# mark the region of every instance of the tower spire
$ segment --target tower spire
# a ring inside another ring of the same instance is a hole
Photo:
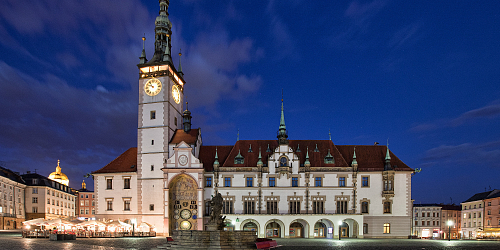
[[[181,60],[182,52],[181,54],[181,50],[180,48],[179,57],[179,62],[178,73],[182,76],[184,75],[182,71]]]
[[[281,113],[279,129],[277,138],[278,138],[280,146],[282,144],[288,144],[288,135],[286,129],[285,121],[284,117],[284,113],[283,96],[283,88],[282,90],[281,109]]]
[[[171,32],[172,25],[168,17],[169,0],[159,0],[160,10],[158,15],[155,21],[155,51],[151,62],[156,62],[171,61],[171,52],[170,54],[171,46],[171,38],[172,30]]]
[[[183,113],[183,128],[186,133],[190,131],[191,129],[191,125],[192,125],[191,121],[192,115],[191,117],[191,112],[187,109],[188,105],[188,102],[186,102],[186,109]]]
[[[392,169],[391,164],[391,159],[390,155],[389,146],[388,139],[387,142],[387,146],[385,161],[384,171],[390,170]]]
[[[358,164],[356,159],[356,155],[355,148],[354,146],[354,151],[353,156],[352,165]]]
[[[142,36],[143,44],[143,49],[141,55],[139,59],[140,59],[140,64],[143,64],[147,62],[146,54],[145,49],[145,42],[146,38],[145,37],[145,33],[143,37]]]

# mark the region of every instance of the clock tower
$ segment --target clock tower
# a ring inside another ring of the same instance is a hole
[[[138,66],[139,70],[139,99],[138,112],[137,179],[138,214],[142,214],[142,221],[152,224],[156,221],[163,221],[163,196],[163,165],[169,157],[169,142],[177,129],[182,128],[182,113],[184,96],[183,92],[185,83],[181,69],[177,70],[172,62],[171,51],[171,23],[168,17],[169,0],[159,0],[160,10],[155,22],[155,33],[154,54],[151,59],[147,61],[144,46]]]

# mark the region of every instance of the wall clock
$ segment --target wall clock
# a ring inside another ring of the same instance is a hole
[[[144,86],[144,90],[146,94],[150,96],[154,96],[158,94],[161,91],[162,87],[162,82],[157,79],[153,78],[153,79],[148,80]]]
[[[184,209],[183,211],[182,209],[180,216],[182,217],[180,218],[187,219],[191,218],[191,211],[187,210],[189,209]]]
[[[175,84],[172,87],[172,96],[176,104],[179,104],[180,102],[180,91],[181,93],[179,86]]]

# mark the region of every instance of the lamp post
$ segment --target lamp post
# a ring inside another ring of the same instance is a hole
[[[339,228],[338,232],[339,236],[339,240],[341,240],[341,226],[343,223],[343,221],[339,221]]]
[[[449,241],[451,241],[451,226],[455,225],[454,224],[453,221],[449,220],[447,223],[449,228],[448,232],[449,234]]]

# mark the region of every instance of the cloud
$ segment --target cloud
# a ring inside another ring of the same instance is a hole
[[[474,122],[481,119],[490,119],[498,117],[500,114],[500,100],[495,100],[495,101],[483,107],[476,109],[468,111],[462,114],[455,118],[442,119],[432,122],[421,124],[416,125],[409,129],[413,132],[418,132],[434,130],[449,127],[455,127]]]
[[[490,142],[480,144],[466,143],[455,145],[443,145],[427,150],[424,155],[421,166],[431,167],[432,166],[452,166],[456,167],[467,166],[471,166],[471,164],[479,164],[483,166],[491,166],[489,167],[497,166],[498,161],[500,161],[500,141],[492,141]]]
[[[357,25],[362,26],[367,25],[368,20],[375,15],[386,5],[386,1],[375,0],[368,3],[361,4],[357,1],[351,2],[349,6],[344,13],[344,16],[349,18],[354,21]]]
[[[288,27],[282,19],[275,10],[277,3],[276,1],[270,1],[266,8],[266,13],[270,19],[269,27],[270,31],[268,33],[272,35],[273,44],[275,48],[274,51],[277,57],[276,56],[275,60],[280,60],[289,57],[294,60],[299,60],[297,53],[293,53],[297,50],[294,42],[296,39],[292,36],[290,31]],[[287,5],[291,5],[293,6],[297,5],[297,2],[286,1],[287,8],[291,7]]]

